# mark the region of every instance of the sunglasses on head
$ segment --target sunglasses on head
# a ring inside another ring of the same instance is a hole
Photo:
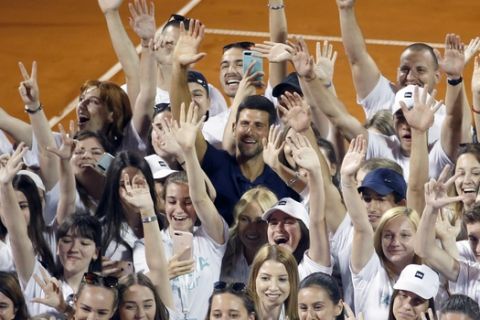
[[[115,288],[118,284],[118,280],[116,277],[110,276],[103,276],[96,274],[92,272],[86,272],[88,273],[84,273],[84,275],[82,279],[82,283],[84,283],[92,285],[100,285],[104,287],[111,288]]]
[[[214,283],[214,290],[215,292],[227,290],[230,290],[234,292],[244,292],[246,288],[245,284],[240,282],[228,283],[222,281],[218,281]]]

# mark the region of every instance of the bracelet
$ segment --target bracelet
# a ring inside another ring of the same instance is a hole
[[[272,10],[277,10],[282,9],[286,6],[283,4],[275,5],[267,4],[268,8]]]
[[[476,109],[472,104],[471,109],[471,110],[473,113],[480,114],[480,110]]]
[[[288,180],[287,185],[288,187],[292,186],[295,182],[297,182],[300,176],[300,173],[297,171],[296,170],[294,177],[292,177],[292,178]]]
[[[448,84],[452,86],[455,86],[459,84],[463,81],[463,79],[460,75],[460,78],[456,79],[447,79]]]
[[[158,220],[157,216],[156,215],[152,215],[154,216],[142,217],[142,223],[148,223],[153,222]]]
[[[42,110],[43,106],[41,102],[37,108],[32,110],[33,109],[29,109],[26,105],[24,109],[26,113],[33,114],[37,113],[38,111]]]

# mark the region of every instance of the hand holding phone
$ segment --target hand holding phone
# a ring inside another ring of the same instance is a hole
[[[254,63],[254,65],[251,71],[250,70],[250,74],[253,74],[257,72],[263,72],[263,60],[261,56],[256,52],[254,51],[247,50],[243,51],[243,73],[245,77],[247,73],[247,70],[252,63]],[[255,80],[259,82],[263,82],[263,76],[258,76]]]
[[[191,260],[193,257],[193,234],[189,232],[180,231],[174,230],[172,234],[173,250],[174,255],[179,255],[178,260],[181,261]]]
[[[102,155],[102,156],[97,162],[94,168],[96,171],[104,176],[106,176],[106,173],[111,163],[114,159],[115,157],[112,155],[106,152]]]

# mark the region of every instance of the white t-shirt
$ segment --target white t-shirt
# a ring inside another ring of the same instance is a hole
[[[474,253],[473,253],[469,244],[468,240],[464,240],[460,241],[457,241],[456,243],[460,258],[463,260],[474,262],[476,262],[476,258]]]
[[[317,263],[311,259],[308,255],[308,250],[306,250],[301,261],[298,266],[298,270],[299,276],[300,281],[307,277],[309,275],[313,273],[320,272],[330,275],[332,274],[333,266],[324,266]]]
[[[32,275],[25,286],[24,288],[22,285],[22,289],[30,316],[34,316],[42,313],[49,312],[56,312],[56,310],[50,307],[40,303],[32,303],[31,300],[36,297],[44,297],[44,293],[33,277],[33,273],[41,276],[40,266],[41,267],[40,263],[36,259]],[[68,296],[74,293],[72,288],[64,281],[60,281],[62,286],[62,291],[64,299],[67,300]]]
[[[0,271],[11,272],[11,271],[15,271],[15,267],[13,262],[13,258],[9,241],[8,236],[5,241],[0,241]]]
[[[208,142],[216,148],[222,150],[223,148],[222,144],[223,140],[224,131],[227,124],[229,116],[231,112],[231,109],[226,109],[226,110],[214,116],[210,116],[208,120],[204,124],[202,129],[202,133],[206,141]]]
[[[388,79],[381,75],[375,87],[363,100],[357,99],[357,103],[363,107],[367,119],[371,119],[378,111],[385,110],[392,110],[395,98],[395,93]],[[435,114],[434,123],[428,133],[428,143],[430,144],[440,139],[441,132],[441,128],[446,112],[446,108],[444,104]]]
[[[393,293],[393,283],[391,283],[386,271],[375,251],[368,262],[360,272],[356,274],[351,270],[354,290],[354,302],[356,313],[362,312],[365,319],[372,320],[384,320],[388,318],[388,313],[391,297]]]
[[[368,131],[368,143],[366,159],[375,158],[384,158],[392,160],[399,164],[402,167],[405,179],[408,179],[409,173],[409,164],[410,158],[402,154],[399,140],[397,136],[386,136]],[[442,148],[440,141],[436,141],[429,152],[429,177],[437,179],[442,169],[447,165],[454,165]]]
[[[354,311],[354,290],[352,280],[352,275],[350,269],[350,260],[352,248],[353,232],[353,226],[349,214],[347,213],[335,233],[330,237],[330,243],[331,253],[334,259],[334,274],[338,271],[340,279],[337,278],[337,282],[340,280],[343,292],[343,299]]]
[[[195,262],[195,271],[189,274],[178,277],[170,281],[172,288],[175,308],[177,313],[181,314],[185,311],[189,320],[201,320],[205,319],[208,309],[208,300],[213,291],[213,284],[219,279],[220,275],[222,258],[225,252],[228,238],[228,225],[224,222],[224,232],[225,244],[219,244],[210,238],[202,226],[194,229],[193,236],[193,254]],[[173,255],[173,243],[168,229],[161,231],[165,251],[166,259],[170,260]]]
[[[459,261],[460,267],[459,274],[457,280],[449,282],[449,289],[452,294],[463,294],[468,296],[476,301],[480,304],[480,264],[477,262],[462,260]]]
[[[125,221],[121,226],[120,235],[122,239],[126,244],[122,243],[118,243],[117,241],[113,240],[109,244],[105,253],[105,256],[112,260],[117,261],[133,261],[133,257],[135,253],[135,250],[142,250],[141,242],[129,225]],[[138,271],[135,269],[136,273]]]

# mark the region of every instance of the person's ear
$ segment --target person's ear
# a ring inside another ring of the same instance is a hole
[[[343,301],[341,298],[338,303],[335,305],[334,310],[334,315],[336,316],[340,316],[338,315],[342,314],[343,310]]]
[[[96,250],[95,248],[95,252],[92,258],[92,260],[97,260],[99,255],[99,251],[101,251],[97,248]]]

